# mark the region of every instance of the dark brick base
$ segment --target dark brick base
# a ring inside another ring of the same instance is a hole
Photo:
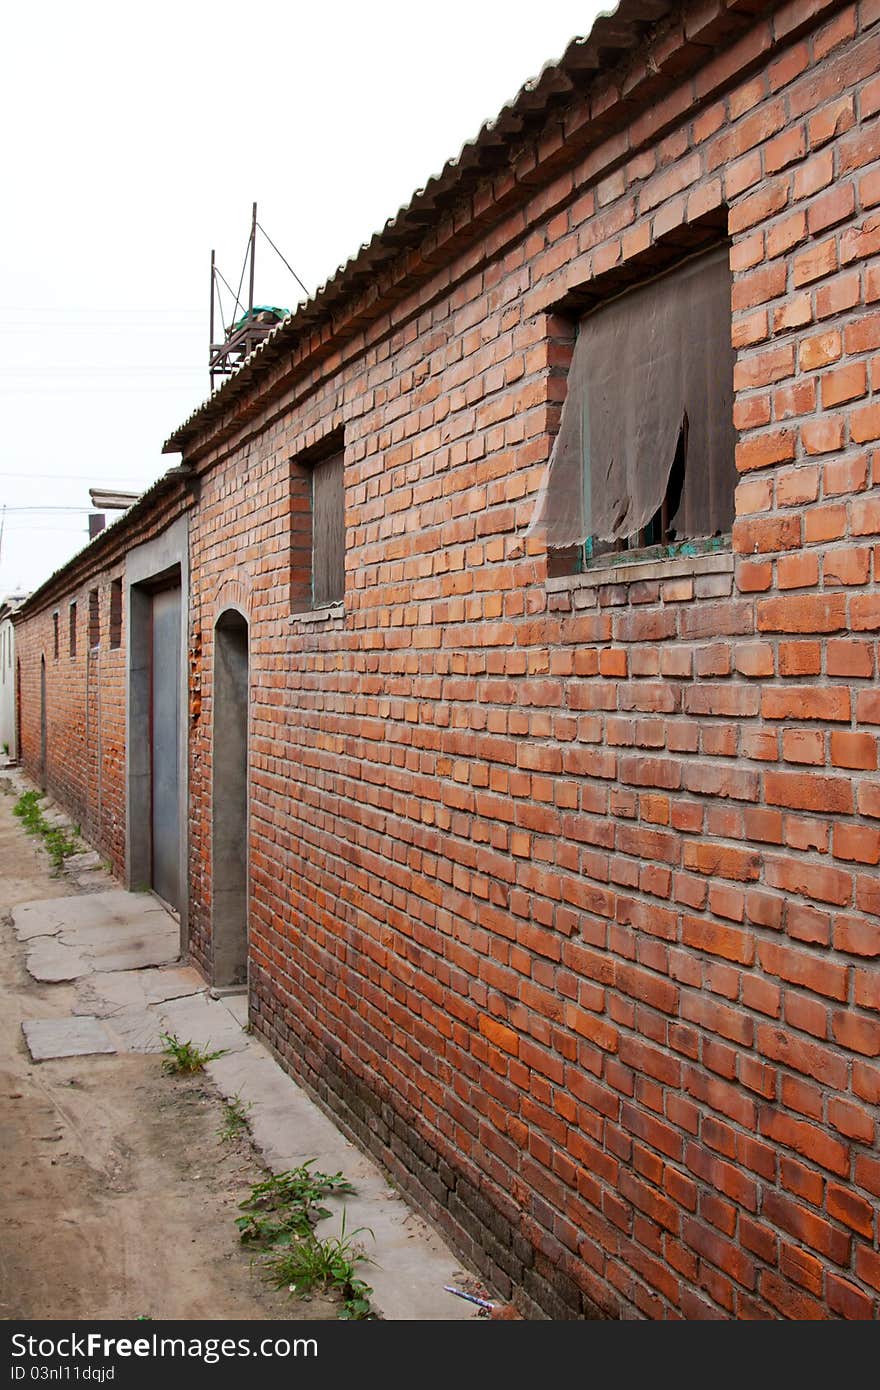
[[[600,1318],[606,1315],[554,1258],[535,1246],[521,1233],[514,1203],[506,1198],[507,1212],[451,1165],[417,1131],[418,1116],[404,1113],[380,1085],[369,1086],[340,1061],[331,1049],[312,1037],[304,1042],[286,1022],[283,1007],[266,972],[252,967],[250,1004],[253,1029],[302,1088],[331,1116],[345,1135],[380,1162],[413,1206],[448,1237],[462,1261],[491,1285],[498,1298],[512,1302],[526,1318],[561,1320]]]

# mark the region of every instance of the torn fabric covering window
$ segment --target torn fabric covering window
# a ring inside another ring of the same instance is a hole
[[[734,516],[735,436],[732,417],[734,352],[731,345],[731,279],[726,245],[702,255],[592,310],[579,324],[560,427],[527,534],[544,530],[549,548],[565,548],[589,541],[613,542],[636,536],[657,517],[667,499],[666,539],[703,537],[729,531]],[[680,440],[683,447],[675,477],[670,480]]]

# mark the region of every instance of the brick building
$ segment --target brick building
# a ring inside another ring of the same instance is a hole
[[[880,1095],[880,696],[877,685],[880,591],[880,1],[627,0],[536,79],[174,434],[164,448],[183,459],[128,513],[30,598],[17,624],[24,765],[71,806],[129,882],[151,884],[180,910],[185,949],[217,985],[248,985],[252,1026],[501,1291],[533,1316],[877,1317],[879,1300],[877,1106]]]

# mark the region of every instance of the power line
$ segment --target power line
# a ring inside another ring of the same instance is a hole
[[[271,239],[263,227],[257,221],[257,226],[271,246],[290,272],[308,298],[309,292],[295,271]]]
[[[95,482],[94,474],[86,475],[78,475],[51,473],[38,473],[29,471],[13,472],[0,472],[0,478],[36,478],[45,480],[89,482],[96,487],[100,487],[100,483]],[[150,485],[141,478],[103,475],[103,483],[112,483],[133,482],[143,486]]]
[[[142,383],[112,385],[86,381],[66,385],[59,381],[57,384],[35,385],[4,385],[0,382],[0,394],[15,396],[60,394],[73,393],[80,395],[91,392],[100,392],[108,396],[115,393],[130,396],[142,394],[175,395],[181,388],[175,383],[158,384]]]
[[[142,320],[126,318],[124,322],[103,321],[99,319],[82,319],[75,322],[69,319],[57,318],[36,322],[31,318],[19,320],[3,317],[0,321],[4,326],[14,327],[17,332],[45,332],[48,327],[69,329],[76,332],[90,332],[123,333],[135,329],[139,331],[164,332],[169,328],[197,328],[197,319],[180,319]]]
[[[171,308],[153,305],[145,305],[127,306],[118,304],[97,306],[93,303],[85,306],[59,305],[20,305],[0,304],[0,312],[45,313],[81,313],[86,314],[105,313],[109,314],[126,313],[168,314],[173,313],[189,314],[195,317],[201,318],[201,311],[194,308],[187,310],[178,303]]]
[[[4,376],[17,375],[28,376],[55,373],[66,375],[79,374],[91,375],[108,374],[116,375],[129,374],[161,374],[165,372],[177,372],[196,371],[201,370],[191,363],[183,364],[144,364],[134,363],[119,365],[108,365],[103,363],[83,364],[47,363],[36,365],[8,365],[2,367]]]

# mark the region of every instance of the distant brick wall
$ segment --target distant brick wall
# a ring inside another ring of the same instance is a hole
[[[39,785],[43,780],[47,789],[80,825],[83,833],[110,860],[116,873],[125,873],[125,647],[110,648],[111,580],[122,575],[120,565],[86,576],[81,583],[59,594],[49,605],[21,622],[16,631],[17,657],[21,664],[21,761],[25,771]],[[41,770],[41,657],[45,657],[46,685],[46,768]],[[97,645],[90,645],[90,593],[98,589],[99,635]],[[70,655],[70,602],[76,602],[76,654]],[[55,657],[55,627],[57,614],[58,652]]]
[[[123,521],[106,530],[30,597],[16,618],[16,659],[21,675],[21,764],[29,776],[48,791],[81,826],[84,835],[109,859],[115,873],[126,880],[126,793],[127,623],[125,587],[126,553],[133,547],[160,535],[188,504],[184,484],[158,487],[144,515],[136,507]],[[46,764],[44,773],[41,762],[41,657],[46,659]],[[70,655],[70,603],[76,602],[76,655]],[[92,597],[97,589],[97,621]]]

